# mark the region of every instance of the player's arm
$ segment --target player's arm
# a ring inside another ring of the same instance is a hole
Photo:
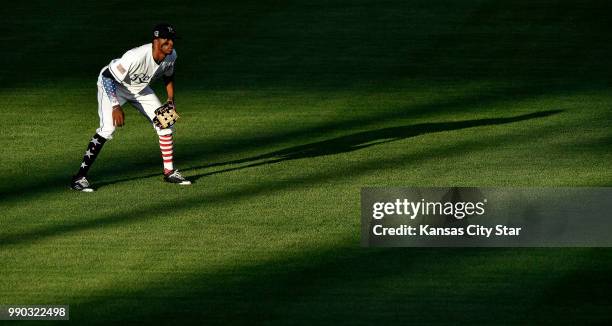
[[[112,74],[108,67],[102,74],[102,81],[105,92],[109,99],[113,107],[112,113],[114,125],[119,126],[124,126],[124,114],[118,100],[117,94],[117,86],[118,84],[115,78]]]
[[[174,100],[175,102],[174,93],[174,74],[173,74],[169,76],[163,76],[163,79],[166,89],[168,101],[173,107],[174,105]]]

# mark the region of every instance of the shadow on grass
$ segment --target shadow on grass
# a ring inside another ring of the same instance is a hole
[[[523,100],[543,95],[542,90],[529,84],[518,84],[511,87],[502,89],[494,89],[466,96],[408,107],[400,107],[382,115],[377,112],[371,115],[348,118],[339,121],[325,122],[315,126],[297,127],[282,130],[260,136],[250,134],[244,137],[225,141],[220,145],[209,145],[209,139],[203,138],[182,147],[180,143],[177,147],[177,153],[181,158],[184,166],[200,164],[204,160],[209,159],[222,153],[229,155],[251,150],[267,148],[289,140],[295,142],[307,139],[312,135],[320,135],[344,130],[348,131],[367,127],[374,124],[387,123],[400,119],[405,119],[460,112],[464,113],[474,111],[474,108],[501,103],[505,101],[516,101],[518,97]],[[44,193],[59,191],[67,188],[72,173],[76,172],[79,160],[76,155],[75,164],[54,167],[55,173],[42,177],[37,176],[33,179],[21,179],[19,184],[5,190],[0,190],[0,202],[10,201],[14,199],[25,199]],[[94,180],[94,186],[107,185],[115,182],[111,181],[96,185],[95,175],[112,178],[113,174],[136,173],[143,169],[143,164],[132,166],[125,164],[116,164],[111,167],[104,169],[93,168]],[[564,87],[545,90],[547,94],[571,92],[572,88],[568,88]],[[146,163],[151,167],[160,166],[157,162]],[[144,176],[138,176],[134,179],[155,176],[151,174]],[[90,138],[86,137],[82,140],[85,142]]]
[[[598,296],[597,306],[591,304],[589,292],[603,293],[612,289],[612,266],[608,263],[602,269],[608,273],[597,273],[599,284],[583,280],[581,288],[557,288],[557,281],[567,279],[563,276],[577,270],[592,256],[582,257],[582,249],[432,249],[369,249],[340,244],[335,247],[305,250],[279,257],[248,263],[239,268],[212,270],[163,282],[152,281],[138,290],[125,290],[120,287],[110,288],[83,302],[71,303],[72,320],[100,324],[116,321],[152,322],[166,324],[349,324],[498,324],[524,324],[534,321],[530,312],[535,311],[548,323],[576,323],[587,321],[601,323],[612,320],[601,308],[612,304],[611,296]],[[556,310],[551,304],[541,304],[541,293],[532,289],[537,288],[555,295],[554,303],[573,303],[567,310]],[[560,268],[559,264],[568,254],[578,259]],[[528,267],[529,273],[522,272],[533,258],[539,262]],[[180,269],[172,272],[180,276]]]
[[[552,316],[562,316],[570,310],[573,315],[581,316],[581,324],[609,324],[612,319],[609,312],[612,305],[612,298],[610,294],[612,290],[612,272],[610,264],[612,251],[608,248],[591,248],[589,259],[584,259],[583,266],[559,278],[549,286],[543,290],[541,298],[529,313],[533,322],[539,324],[546,324]]]
[[[339,154],[367,148],[371,146],[378,145],[431,133],[459,130],[469,128],[504,124],[546,117],[563,112],[563,110],[549,110],[505,118],[477,119],[452,122],[428,123],[386,128],[361,132],[322,141],[301,145],[248,158],[187,168],[181,171],[188,171],[221,166],[251,163],[246,165],[190,176],[189,179],[194,182],[203,177],[223,173],[230,172],[263,165],[277,163],[290,160]],[[96,187],[101,187],[124,182],[158,176],[156,174],[97,183]]]
[[[184,171],[228,165],[251,163],[246,166],[226,169],[192,176],[193,181],[206,176],[258,166],[297,159],[308,158],[345,153],[395,141],[432,133],[458,130],[477,127],[505,124],[546,117],[563,112],[563,110],[549,110],[512,117],[504,118],[478,119],[452,122],[428,123],[386,128],[361,132],[326,140],[293,147],[265,154],[243,159],[188,168]]]
[[[196,176],[196,178],[208,175],[242,169],[259,165],[268,164],[305,157],[305,154],[327,155],[362,148],[367,144],[373,145],[382,141],[386,142],[405,138],[427,132],[451,130],[496,124],[508,123],[549,116],[561,112],[560,110],[552,110],[508,118],[472,120],[455,122],[423,124],[414,126],[397,127],[359,133],[326,141],[295,147],[258,156],[240,161],[247,162],[264,158],[266,160],[239,167],[221,170]],[[220,205],[242,199],[272,193],[294,187],[299,184],[313,184],[322,180],[350,178],[385,167],[409,163],[416,164],[420,161],[424,161],[439,155],[446,155],[484,148],[488,148],[490,144],[480,141],[474,141],[470,143],[455,144],[443,150],[431,147],[428,152],[419,153],[418,158],[410,153],[391,158],[375,158],[352,165],[351,171],[323,171],[315,174],[293,178],[289,183],[278,183],[274,180],[256,185],[246,185],[236,190],[213,194],[204,198],[197,196],[188,197],[179,202],[174,203],[176,207],[187,208],[204,204]],[[66,224],[54,225],[20,234],[10,234],[0,238],[0,246],[19,244],[42,240],[52,237],[102,227],[130,223],[156,218],[167,217],[167,203],[162,203],[133,209],[104,216]],[[339,147],[327,148],[332,144],[340,143]],[[321,144],[325,144],[324,150],[320,150]],[[503,143],[500,139],[496,144]],[[233,162],[227,162],[222,164],[229,164]]]
[[[608,41],[610,3],[602,0],[525,2],[521,1],[485,1],[390,1],[383,4],[367,0],[338,2],[320,1],[258,1],[256,5],[247,1],[186,2],[164,17],[174,22],[184,38],[177,44],[181,65],[189,68],[180,72],[184,79],[180,85],[195,88],[238,88],[255,85],[267,87],[318,85],[344,87],[347,83],[382,82],[408,77],[469,79],[475,76],[493,77],[501,75],[512,78],[580,78],[584,81],[606,78],[610,75],[610,65],[607,59],[612,51]],[[152,8],[150,13],[137,4],[125,4],[123,12],[117,12],[112,3],[96,6],[96,11],[63,1],[51,4],[37,2],[20,4],[18,14],[4,17],[11,35],[18,39],[31,39],[36,35],[40,42],[30,42],[27,48],[4,52],[10,65],[6,67],[0,79],[27,85],[33,85],[65,78],[91,79],[107,61],[133,46],[144,44],[153,21],[149,19],[134,21],[132,13],[138,11],[145,17],[154,17],[158,14]],[[40,56],[62,56],[71,62],[72,69],[64,69],[62,65],[48,65]],[[115,23],[102,30],[83,30],[85,24],[103,25],[110,15],[117,18]],[[54,46],[59,39],[78,40],[62,47]],[[56,11],[74,18],[67,22],[62,15],[48,15]],[[56,26],[54,33],[48,34],[45,26]],[[123,35],[119,38],[107,38],[109,34]]]
[[[354,169],[339,177],[336,171],[323,171],[306,176],[294,177],[289,183],[278,183],[274,180],[265,182],[255,185],[244,185],[235,190],[210,195],[205,197],[197,196],[185,197],[181,200],[173,203],[175,212],[202,205],[223,205],[259,195],[269,195],[277,192],[295,188],[297,184],[314,183],[332,178],[350,177],[358,175],[377,168],[385,162],[389,164],[403,164],[408,160],[404,159],[395,159],[364,161],[355,165]],[[0,237],[0,246],[27,244],[31,244],[37,241],[44,241],[51,237],[62,236],[81,231],[134,223],[145,220],[168,217],[168,206],[166,202],[157,204],[149,204],[132,209],[105,215],[100,217],[90,217],[84,221],[79,219],[75,222],[48,226],[18,234],[11,234]],[[424,157],[411,158],[416,161]]]
[[[140,321],[187,324],[310,324],[314,323],[355,324],[400,320],[411,316],[415,317],[427,306],[435,302],[416,300],[419,295],[425,295],[424,290],[442,290],[440,285],[430,286],[425,282],[419,283],[422,272],[436,265],[426,261],[434,257],[438,265],[466,264],[458,259],[467,257],[452,250],[380,250],[352,248],[343,244],[337,247],[314,250],[302,250],[298,255],[268,259],[232,270],[219,270],[169,284],[148,286],[135,293],[122,293],[121,289],[111,289],[88,302],[71,305],[74,321],[87,319],[101,323],[115,320]],[[458,277],[448,273],[440,282],[445,283]],[[120,297],[125,306],[114,308],[114,301]],[[395,285],[393,292],[383,287]],[[470,250],[469,256],[478,250]],[[446,318],[439,315],[432,318]]]

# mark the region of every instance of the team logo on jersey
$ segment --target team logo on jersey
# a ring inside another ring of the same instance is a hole
[[[137,81],[141,83],[146,83],[152,78],[144,73],[140,73],[142,74],[134,74],[130,76],[130,80],[134,82],[135,81]]]

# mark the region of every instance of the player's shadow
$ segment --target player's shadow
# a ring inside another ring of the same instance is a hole
[[[189,179],[194,182],[203,177],[242,169],[291,160],[323,156],[344,153],[366,148],[372,146],[400,140],[425,134],[447,131],[451,131],[482,126],[498,125],[545,117],[560,113],[563,110],[549,110],[512,117],[502,118],[479,119],[450,122],[426,123],[386,128],[361,132],[326,140],[292,147],[264,154],[242,159],[192,167],[183,170],[185,171],[229,165],[241,165],[238,166],[191,176]]]
[[[318,142],[297,146],[244,159],[212,164],[201,167],[192,167],[191,170],[213,166],[234,165],[238,166],[193,176],[191,180],[208,175],[294,159],[336,154],[355,150],[429,133],[445,131],[450,131],[473,127],[503,124],[550,116],[562,112],[561,110],[552,110],[505,118],[468,120],[453,122],[429,123],[387,128],[362,132]],[[130,212],[120,212],[91,220],[68,224],[60,224],[24,233],[6,235],[0,238],[0,247],[13,244],[17,244],[72,232],[94,228],[104,225],[111,225],[136,222],[140,220],[156,218],[162,216],[157,213],[164,210],[157,204],[151,204],[141,208],[136,207]],[[228,193],[222,193],[208,198],[212,202],[221,204],[225,201],[233,201],[263,193],[267,194],[271,191],[283,191],[288,185],[276,183],[263,187],[259,185],[250,186],[246,185]],[[336,171],[328,171],[321,173],[316,173],[306,178],[312,182],[319,180],[326,180],[335,176]],[[186,207],[196,206],[201,204],[202,197],[187,197],[180,205]],[[118,180],[106,184],[118,183],[160,175],[155,174]],[[432,148],[422,156],[426,158],[431,153],[436,153],[436,149]],[[352,172],[355,176],[362,172],[358,169]],[[376,166],[367,166],[366,169],[376,169]],[[406,160],[400,160],[397,164],[405,164]]]

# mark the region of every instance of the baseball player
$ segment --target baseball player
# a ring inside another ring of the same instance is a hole
[[[167,94],[167,104],[174,109],[174,67],[177,54],[174,48],[174,41],[177,37],[175,30],[170,24],[157,24],[153,29],[152,42],[132,49],[126,52],[121,58],[113,60],[101,70],[97,83],[98,89],[98,112],[100,120],[100,125],[89,144],[77,173],[72,180],[71,188],[79,191],[90,192],[94,191],[87,179],[87,174],[106,141],[111,139],[116,127],[124,126],[124,114],[122,107],[127,101],[142,113],[152,124],[158,134],[163,163],[163,174],[166,182],[182,185],[188,185],[192,183],[185,179],[173,165],[173,127],[162,129],[153,122],[156,116],[155,112],[162,104],[149,85],[153,80],[161,77],[164,81]]]

